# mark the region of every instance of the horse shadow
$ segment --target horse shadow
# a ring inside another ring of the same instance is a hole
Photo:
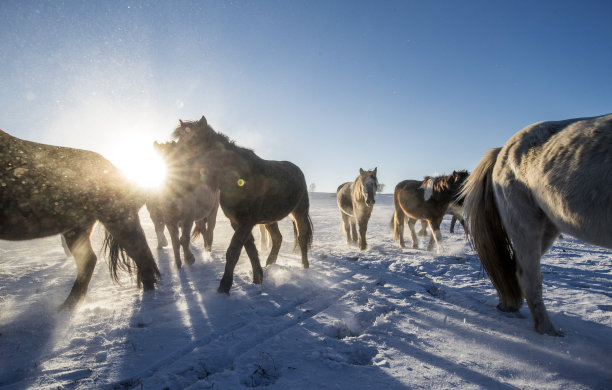
[[[44,357],[53,353],[53,348],[58,334],[67,330],[70,320],[70,312],[58,312],[57,305],[45,300],[29,307],[7,324],[2,326],[2,333],[0,333],[0,387],[10,386],[11,389],[24,389],[31,388],[41,370],[39,364]],[[61,299],[58,294],[57,301]]]

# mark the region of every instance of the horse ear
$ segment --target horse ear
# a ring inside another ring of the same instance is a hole
[[[181,127],[185,126],[184,125],[183,121],[179,119],[180,128]]]
[[[160,144],[156,141],[154,141],[153,146],[156,151],[160,149]]]
[[[364,171],[361,167],[360,169],[360,175],[363,175],[364,173]]]
[[[207,121],[205,117],[206,116],[202,116],[200,120],[199,121],[200,124],[204,126],[208,125],[207,124]]]
[[[375,167],[373,171],[374,176],[376,177],[377,173],[377,167]]]

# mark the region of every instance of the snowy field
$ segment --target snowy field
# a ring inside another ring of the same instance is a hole
[[[526,305],[514,316],[496,311],[496,294],[459,227],[454,235],[449,233],[449,216],[442,225],[445,254],[439,255],[420,249],[401,249],[392,239],[389,224],[393,208],[391,195],[378,195],[368,232],[369,251],[361,252],[347,245],[340,227],[340,217],[333,194],[312,194],[311,215],[316,233],[308,270],[302,269],[298,254],[293,253],[292,227],[288,219],[280,223],[285,240],[277,264],[265,269],[263,286],[251,284],[251,268],[244,252],[237,268],[230,297],[216,292],[224,267],[225,250],[232,233],[227,220],[220,214],[211,256],[204,252],[201,239],[194,243],[196,264],[175,270],[170,248],[153,251],[163,276],[159,289],[144,296],[126,274],[120,286],[111,282],[104,258],[99,260],[86,300],[72,313],[56,313],[54,309],[66,298],[76,274],[73,259],[66,257],[58,236],[27,242],[0,242],[0,389],[184,389],[242,389],[260,387],[275,389],[603,389],[612,387],[612,252],[565,237],[559,240],[543,259],[544,297],[553,323],[567,334],[563,339],[539,335],[532,330],[532,320]],[[142,222],[151,248],[156,248],[155,234],[146,209],[141,210]],[[93,236],[95,249],[101,248],[102,231],[97,227]]]

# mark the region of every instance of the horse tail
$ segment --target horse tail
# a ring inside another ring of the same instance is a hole
[[[191,238],[193,239],[191,240],[195,240],[202,235],[203,236],[205,232],[202,231],[198,225],[199,224],[194,224],[193,230]]]
[[[131,275],[135,264],[127,255],[126,251],[112,235],[108,230],[105,230],[105,235],[102,248],[103,252],[107,253],[108,264],[112,280],[118,283],[119,281],[118,271],[123,270]],[[140,280],[138,284],[140,285]]]
[[[496,148],[489,151],[466,181],[460,195],[465,197],[464,208],[465,220],[468,227],[466,233],[482,264],[498,293],[500,300],[499,309],[505,311],[515,311],[522,305],[523,296],[516,273],[516,262],[513,248],[504,226],[494,194],[492,179],[492,172],[501,148]]]
[[[401,238],[401,232],[400,227],[402,227],[405,222],[404,219],[405,215],[399,203],[400,202],[399,195],[399,191],[396,187],[394,194],[394,212],[389,225],[391,230],[393,231],[394,237],[394,242],[400,242]]]
[[[309,249],[312,247],[314,230],[313,226],[312,221],[308,213],[306,216],[305,231],[300,231],[299,234],[301,235],[303,234],[307,244],[307,248]],[[298,232],[297,225],[295,220],[293,220],[294,240],[294,253],[299,249],[299,245]]]

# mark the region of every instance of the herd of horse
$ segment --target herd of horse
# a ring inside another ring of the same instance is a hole
[[[93,226],[98,220],[105,228],[104,248],[113,280],[117,280],[119,269],[136,275],[138,285],[149,291],[156,287],[160,274],[140,224],[138,212],[145,202],[155,227],[159,248],[169,245],[163,233],[166,227],[170,235],[176,267],[182,267],[181,247],[186,264],[195,262],[188,245],[193,236],[202,235],[205,248],[210,251],[219,206],[235,230],[226,253],[225,269],[217,292],[229,294],[240,252],[244,248],[252,265],[253,283],[262,284],[263,273],[252,231],[259,224],[263,239],[269,237],[272,246],[265,265],[275,264],[283,240],[277,222],[288,216],[292,217],[296,248],[300,249],[303,268],[309,268],[308,253],[314,239],[307,186],[302,171],[291,162],[265,160],[216,131],[202,118],[196,121],[181,121],[172,134],[174,141],[153,145],[166,162],[168,173],[163,188],[153,193],[144,191],[130,184],[110,162],[94,152],[21,140],[0,130],[0,240],[26,240],[60,234],[76,262],[77,276],[70,293],[60,308],[71,309],[85,296],[97,259],[89,241]],[[399,182],[394,189],[394,213],[390,223],[395,240],[404,248],[404,225],[409,225],[413,249],[419,247],[415,224],[421,220],[421,235],[429,227],[431,235],[427,249],[442,251],[440,223],[447,212],[460,222],[498,293],[500,311],[517,311],[526,299],[537,333],[561,336],[548,317],[542,295],[541,257],[562,232],[596,245],[612,249],[612,239],[608,232],[612,224],[612,191],[608,188],[612,175],[612,115],[533,124],[516,133],[503,147],[490,150],[471,174],[462,169],[449,175]],[[378,182],[376,169],[366,171],[361,168],[357,179],[338,186],[337,201],[347,242],[366,251],[367,225],[374,207]]]

